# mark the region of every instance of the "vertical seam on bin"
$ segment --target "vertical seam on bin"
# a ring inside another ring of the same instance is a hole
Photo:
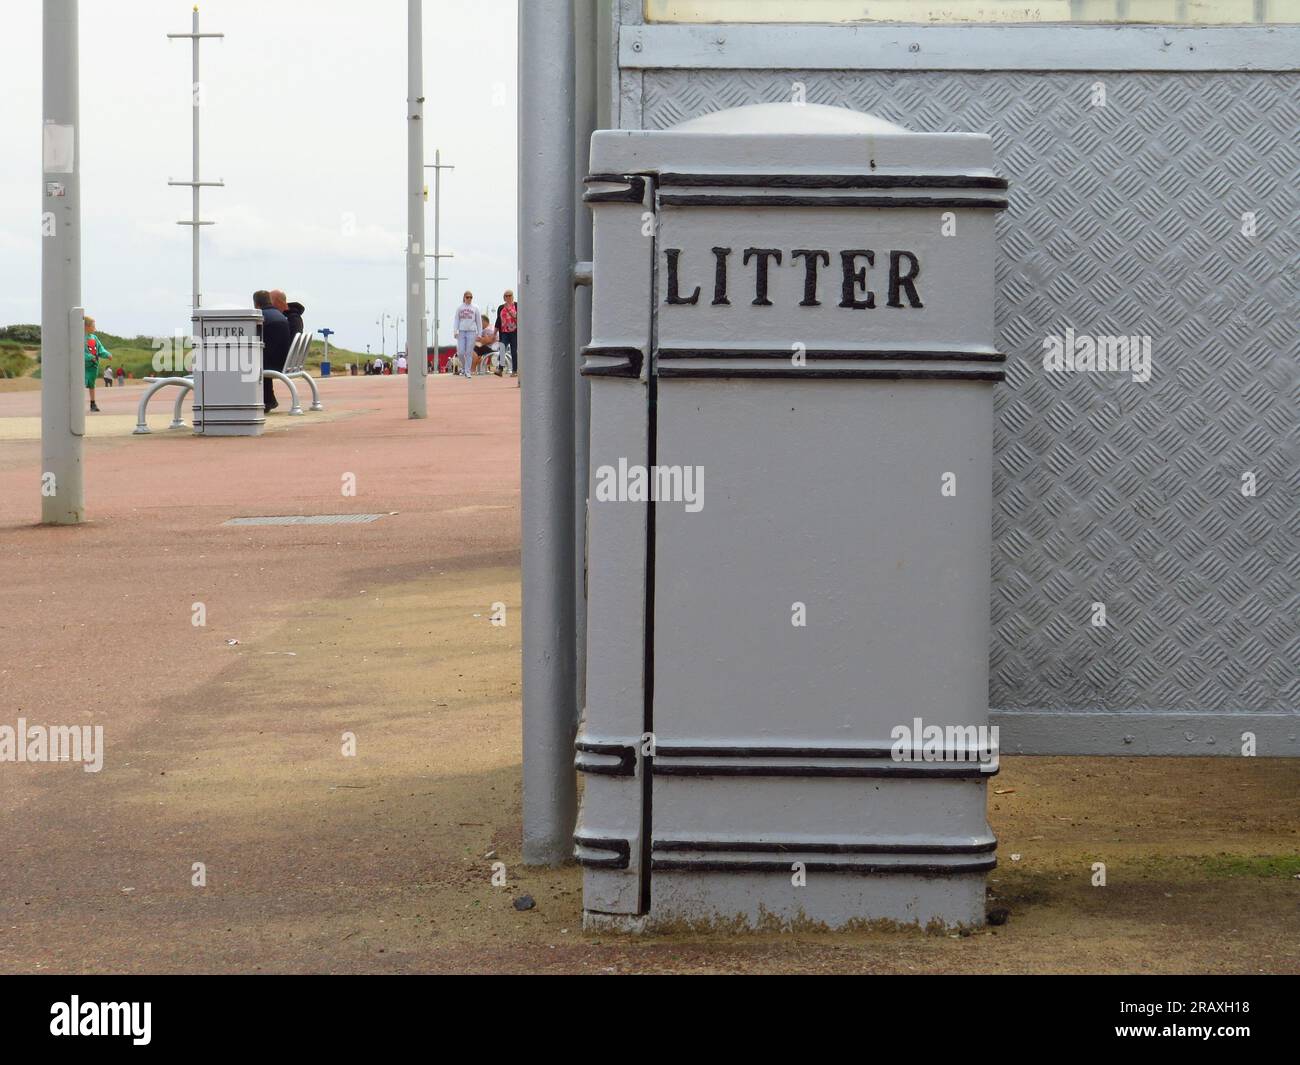
[[[647,467],[653,469],[657,460],[657,392],[654,354],[657,344],[657,325],[656,310],[659,237],[658,233],[657,188],[652,179],[646,183],[650,191],[649,202],[653,215],[649,296],[649,343],[646,355],[647,393]],[[650,500],[646,504],[646,576],[643,679],[644,694],[643,733],[651,734],[651,753],[655,747],[653,742],[655,567],[655,504]],[[653,753],[646,755],[642,744],[641,766],[642,770],[641,853],[640,871],[641,885],[641,913],[646,914],[651,910],[652,860]]]

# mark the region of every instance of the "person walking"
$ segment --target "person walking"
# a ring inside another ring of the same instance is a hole
[[[94,318],[86,317],[84,321],[85,338],[83,351],[85,364],[84,369],[85,386],[89,391],[90,411],[96,413],[100,412],[96,402],[95,389],[99,376],[99,362],[112,359],[111,352],[104,346],[95,333],[96,324]]]
[[[504,301],[497,313],[495,327],[499,336],[503,357],[508,350],[512,376],[516,376],[518,372],[517,337],[518,309],[512,290],[506,290],[503,297]]]
[[[457,352],[462,373],[467,379],[471,377],[473,364],[473,348],[481,327],[481,312],[473,303],[473,294],[469,291],[465,291],[462,303],[455,312],[453,325],[457,341]]]

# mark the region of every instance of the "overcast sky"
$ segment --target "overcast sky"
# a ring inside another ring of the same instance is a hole
[[[356,350],[380,349],[379,315],[404,316],[406,2],[394,0],[208,0],[201,4],[202,29],[227,35],[203,44],[203,180],[225,180],[225,189],[204,189],[202,215],[218,224],[204,229],[202,289],[207,306],[250,306],[252,289],[279,287],[306,305],[308,328],[332,327],[335,342]],[[80,0],[83,218],[83,302],[107,333],[168,336],[189,326],[191,279],[190,230],[174,223],[190,217],[190,190],[167,186],[167,180],[190,180],[190,44],[164,35],[189,31],[192,5],[181,0]],[[516,285],[516,57],[514,0],[425,0],[426,163],[438,147],[456,170],[443,173],[442,250],[457,257],[443,262],[442,335],[446,339],[451,310],[467,286],[484,307]],[[0,239],[0,324],[40,321],[41,7],[40,0],[0,1]],[[433,241],[432,191],[427,218],[429,251]]]

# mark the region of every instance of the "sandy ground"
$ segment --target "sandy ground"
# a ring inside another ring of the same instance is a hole
[[[1300,972],[1300,763],[1279,760],[1006,758],[990,790],[990,818],[1001,840],[990,905],[1010,908],[1009,923],[963,938],[912,931],[822,934],[628,936],[583,934],[578,869],[532,870],[520,864],[518,391],[511,381],[431,379],[429,421],[405,420],[404,379],[342,378],[322,383],[330,419],[276,416],[263,440],[200,440],[183,433],[134,438],[118,429],[140,393],[102,390],[104,421],[86,443],[89,525],[69,530],[37,527],[39,443],[17,423],[38,413],[38,393],[0,393],[0,723],[103,724],[106,766],[96,775],[72,765],[0,765],[0,971],[119,972],[699,972]],[[232,516],[379,513],[373,524],[272,527],[223,526]],[[1106,863],[1107,886],[1093,887],[1093,862]],[[506,887],[492,886],[493,863],[505,863]],[[521,913],[511,903],[526,892],[537,906]],[[205,605],[206,626],[193,626],[194,603]],[[496,603],[505,604],[505,626],[490,624]],[[347,473],[356,475],[356,497],[341,492]],[[203,863],[206,886],[194,885],[195,863]]]

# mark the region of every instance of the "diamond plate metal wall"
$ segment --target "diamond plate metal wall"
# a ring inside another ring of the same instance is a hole
[[[648,71],[643,75],[641,126],[659,129],[700,114],[746,103],[791,100],[793,84],[802,83],[808,100],[873,112],[916,131],[987,131],[1011,186],[1011,208],[999,218],[997,325],[1009,359],[1007,381],[998,394],[990,705],[998,710],[1258,712],[1300,709],[1300,168],[1300,79],[1293,75]],[[1090,335],[1150,335],[1153,352],[1151,381],[1137,384],[1130,375],[1044,372],[1042,341],[1068,327]],[[1091,625],[1095,601],[1106,604],[1106,627]],[[1256,214],[1257,235],[1242,235],[1244,213]],[[1093,85],[1105,84],[1106,106],[1093,106]],[[1257,495],[1242,494],[1247,471],[1257,478]]]

